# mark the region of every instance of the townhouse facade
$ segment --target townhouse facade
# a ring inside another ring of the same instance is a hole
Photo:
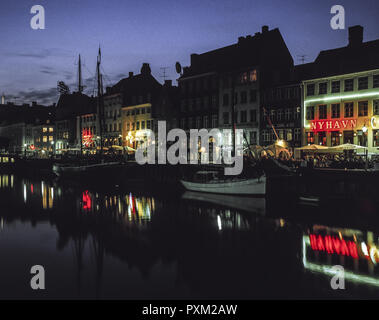
[[[349,27],[349,44],[345,47],[321,52],[313,64],[313,75],[308,79],[302,81],[303,91],[302,115],[303,145],[315,144],[327,146],[336,146],[347,143],[353,144],[368,148],[368,154],[378,154],[379,140],[379,61],[379,40],[363,42],[363,27],[359,26]]]

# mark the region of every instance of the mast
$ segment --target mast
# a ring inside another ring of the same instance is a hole
[[[82,93],[83,89],[82,82],[82,78],[81,61],[81,57],[79,53],[78,71],[78,92],[81,93]]]
[[[101,59],[101,49],[99,45],[99,48],[97,60],[97,67],[96,71],[97,77],[97,111],[99,122],[100,145],[100,155],[104,154],[103,153],[103,123],[104,117],[103,112],[104,114],[103,101],[102,97],[103,93],[102,78],[100,71]]]
[[[81,62],[81,57],[79,53],[78,70],[78,93],[81,94],[83,90],[82,81]],[[83,152],[83,143],[82,120],[82,116],[80,113],[79,117],[80,117],[79,121],[80,139],[80,153],[82,156]]]

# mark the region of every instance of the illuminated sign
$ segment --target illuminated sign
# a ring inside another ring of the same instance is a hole
[[[353,241],[348,241],[329,235],[325,236],[312,234],[309,236],[310,240],[311,248],[315,251],[324,251],[330,254],[334,253],[339,255],[343,255],[352,257],[356,259],[358,258],[358,252],[356,243]]]
[[[356,127],[357,123],[357,119],[347,119],[343,120],[318,120],[312,121],[310,125],[310,129],[313,131],[337,131],[347,129],[353,129]]]
[[[88,192],[89,191],[84,191],[82,194],[82,201],[83,209],[86,210],[91,210],[92,205],[92,201],[90,196]]]

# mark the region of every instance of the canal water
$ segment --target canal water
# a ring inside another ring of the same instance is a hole
[[[358,201],[311,201],[288,196],[272,195],[266,199],[252,199],[204,198],[197,194],[167,191],[163,185],[160,192],[146,192],[144,187],[121,188],[117,186],[92,188],[68,183],[62,184],[55,181],[25,178],[11,174],[0,174],[0,299],[80,299],[87,298],[114,299],[249,299],[379,298],[379,261],[378,244],[379,227],[375,202],[369,199]],[[30,288],[31,268],[36,264],[45,268],[45,290],[34,291]],[[344,289],[332,289],[331,280],[335,274],[335,265],[344,267]]]

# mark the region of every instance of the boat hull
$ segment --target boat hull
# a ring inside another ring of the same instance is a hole
[[[244,195],[248,196],[251,195],[257,195],[264,196],[266,193],[266,177],[260,177],[262,178],[246,179],[246,180],[211,183],[199,183],[181,180],[181,184],[183,185],[186,190],[200,192],[219,194]]]

